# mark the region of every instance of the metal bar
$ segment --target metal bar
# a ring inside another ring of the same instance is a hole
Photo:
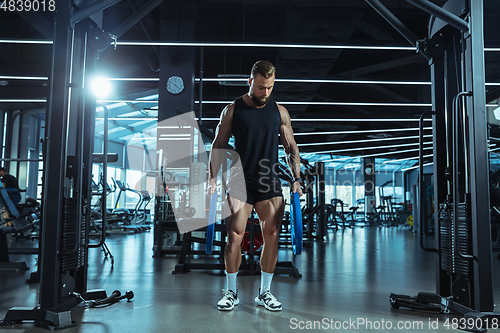
[[[325,162],[318,162],[315,164],[317,176],[317,200],[319,208],[318,221],[317,237],[321,240],[326,236],[327,230],[326,221],[327,219],[325,207],[325,181],[326,177],[325,172]]]
[[[200,73],[199,92],[199,123],[201,126],[202,122],[202,117],[203,111],[202,113],[203,95],[203,65],[204,61],[203,57],[204,53],[204,49],[202,46],[200,49]]]
[[[92,172],[94,145],[94,140],[84,140],[82,163],[84,166],[82,174],[82,178],[83,182],[82,187],[82,192],[86,199],[85,234],[86,245],[90,248],[89,242],[91,221],[92,183]],[[85,92],[84,96],[83,115],[84,113],[83,135],[84,138],[91,138],[95,137],[95,116],[96,112],[95,97],[91,94]],[[87,44],[85,60],[85,70],[83,87],[86,87],[92,76],[95,70],[97,58],[97,51],[89,46]],[[88,249],[85,249],[84,258],[84,263],[85,267],[88,267]],[[85,268],[85,281],[88,272]],[[82,286],[80,289],[84,288],[86,292],[86,286]],[[87,38],[89,38],[87,33]]]
[[[469,127],[468,132],[469,154],[468,169],[469,179],[469,190],[471,194],[471,216],[472,230],[473,252],[478,259],[473,262],[474,286],[474,309],[481,312],[494,310],[493,291],[491,231],[490,200],[489,195],[490,191],[487,140],[487,131],[485,82],[484,47],[483,1],[472,0],[470,4],[470,35],[466,39],[466,52],[464,57],[468,71],[466,78],[466,84],[465,91],[473,91],[473,97],[467,99],[467,114]]]
[[[107,168],[108,160],[107,162],[108,142],[108,109],[105,105],[101,105],[104,109],[104,130],[103,137],[104,135],[103,142],[103,156],[107,156],[103,160],[103,185],[101,201],[102,207],[101,238],[98,244],[89,245],[89,247],[100,247],[104,244],[106,239],[107,219],[107,184]]]
[[[77,170],[77,176],[73,177],[74,185],[76,191],[73,190],[72,196],[76,201],[76,221],[75,221],[77,233],[75,250],[79,259],[77,264],[78,269],[74,272],[75,284],[74,291],[80,294],[87,292],[88,236],[86,228],[85,210],[86,204],[85,200],[87,188],[83,185],[88,183],[84,176],[84,171],[87,167],[87,160],[85,162],[84,147],[95,140],[87,140],[84,134],[85,130],[85,119],[87,116],[85,112],[85,82],[87,70],[88,26],[85,24],[80,24],[75,27],[75,59],[73,65],[73,75],[72,82],[78,85],[72,88],[74,96],[73,100],[75,105],[72,111],[74,120],[70,124],[69,132],[76,132],[73,139],[74,155],[78,161]],[[72,129],[76,127],[76,131]]]
[[[73,26],[80,21],[88,17],[117,3],[122,0],[101,0],[95,2],[88,6],[81,8],[73,13],[70,17],[70,22],[71,26]]]
[[[72,36],[72,41],[69,76],[69,91],[68,114],[66,144],[66,155],[68,166],[72,163],[68,161],[70,156],[74,157],[80,162],[82,161],[78,155],[79,146],[78,141],[78,134],[81,133],[81,125],[78,120],[83,114],[80,109],[81,97],[83,93],[82,85],[83,65],[82,66],[83,59],[82,50],[85,46],[83,40],[85,33],[82,29],[82,24],[74,28]],[[69,179],[68,191],[66,192],[64,204],[66,213],[69,202],[76,202],[76,207],[74,221],[65,220],[66,223],[75,223],[77,232],[75,232],[73,241],[69,241],[70,237],[64,237],[69,242],[74,244],[71,250],[67,249],[61,249],[60,254],[64,256],[73,256],[78,252],[81,244],[81,236],[79,232],[81,228],[81,200],[71,200],[76,197],[75,193],[78,193],[79,198],[81,187],[74,182],[80,182],[81,176],[81,163],[78,163],[70,168],[77,171],[77,176],[73,178],[72,171],[65,176]]]
[[[68,109],[68,78],[71,43],[71,30],[69,24],[71,1],[61,1],[58,5],[56,15],[50,88],[49,105],[47,112],[47,130],[46,135],[47,147],[45,170],[44,176],[51,181],[44,182],[43,199],[43,214],[41,230],[42,230],[40,245],[41,250],[40,289],[39,301],[41,309],[52,310],[59,306],[60,296],[60,257],[63,204],[63,190],[65,186],[66,154],[66,141]]]
[[[463,32],[467,32],[469,29],[468,23],[459,17],[438,6],[431,2],[426,0],[405,0],[410,3],[411,3],[417,7],[437,17],[456,28]]]
[[[23,254],[28,255],[26,254],[38,255],[39,253],[39,249],[38,247],[36,248],[12,248],[8,250],[8,254],[16,254],[18,255]]]
[[[401,22],[397,17],[378,0],[364,0],[373,8],[394,28],[411,44],[414,46],[417,46],[418,37]],[[428,60],[430,60],[430,58],[426,53],[422,52],[421,53],[419,48],[416,49]]]
[[[25,162],[42,162],[45,160],[41,159],[36,159],[18,158],[0,158],[0,161],[8,161]]]
[[[132,15],[110,33],[120,38],[123,34],[131,28],[149,13],[155,8],[163,2],[163,0],[151,0],[145,4]]]
[[[139,21],[140,26],[149,41],[153,41],[153,40],[149,31],[143,21]],[[133,11],[135,14],[137,11],[137,9],[136,9],[132,0],[128,0],[129,4],[130,4]],[[159,48],[155,46],[153,46],[153,49],[158,57],[160,56]],[[158,67],[156,72],[160,69]]]
[[[103,104],[104,112],[104,130],[103,137],[104,135],[103,142],[103,155],[107,157],[103,161],[103,192],[102,203],[103,201],[102,212],[102,242],[104,242],[106,234],[105,231],[107,227],[107,210],[106,212],[107,204],[106,196],[107,188],[107,167],[108,163],[107,159],[108,147],[108,111],[107,107]]]
[[[423,127],[424,119],[426,115],[430,114],[434,115],[436,113],[433,111],[427,111],[421,114],[419,125],[419,181],[418,185],[419,193],[419,202],[418,206],[419,212],[419,225],[420,235],[419,240],[420,246],[424,251],[428,252],[432,252],[439,253],[438,248],[427,248],[424,244],[423,240],[424,232],[424,222],[423,224],[424,208],[425,203],[424,200],[423,177],[423,154]]]
[[[462,96],[472,96],[471,92],[462,91],[455,96],[452,101],[453,123],[453,136],[454,140],[452,150],[454,159],[452,163],[453,167],[453,185],[452,183],[453,191],[453,224],[455,227],[455,241],[457,252],[460,258],[469,259],[476,259],[475,255],[464,254],[461,252],[458,239],[459,225],[459,203],[460,199],[459,178],[459,172],[460,156],[459,154],[461,138],[465,136],[465,127],[461,133],[460,129],[460,119],[459,112],[460,100]]]
[[[416,35],[415,35],[388,9],[378,0],[364,0],[376,11],[411,44],[415,46],[418,39]]]
[[[40,15],[37,11],[30,12],[26,11],[18,11],[17,14],[19,15],[28,23],[39,32],[47,39],[53,39],[53,24],[44,15]]]
[[[7,112],[5,111],[0,111],[0,142],[1,142],[3,147],[7,147],[6,142],[4,142],[4,131],[6,126],[6,118]],[[8,139],[6,138],[5,138],[6,141]],[[1,158],[3,156],[1,155],[0,155]]]
[[[13,121],[14,115],[11,111],[7,113],[6,124],[7,122],[6,127],[5,133],[2,133],[5,138],[4,147],[5,147],[4,156],[10,157],[12,153],[11,151],[12,149],[12,141],[13,125]],[[7,168],[7,171],[10,171],[10,162],[8,166],[4,164],[3,166]]]
[[[453,88],[453,84],[448,84],[448,78],[453,82],[457,79],[453,71],[447,71],[448,66],[445,63],[445,59],[449,59],[448,55],[450,46],[446,45],[446,55],[434,57],[430,66],[432,82],[431,98],[433,106],[433,109],[436,113],[432,120],[433,132],[433,154],[434,158],[433,175],[444,175],[451,159],[451,147],[449,150],[447,143],[452,141],[448,134],[447,119],[451,119],[448,94],[444,92]],[[448,272],[442,269],[443,258],[438,255],[438,259],[436,267],[436,292],[443,297],[451,296],[452,292],[451,281],[449,277]],[[448,182],[446,177],[438,176],[434,178],[434,200],[437,205],[447,202],[448,198]],[[440,236],[441,224],[441,219],[436,218],[434,229],[436,247],[441,248],[443,244]]]

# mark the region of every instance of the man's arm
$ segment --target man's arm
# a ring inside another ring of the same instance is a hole
[[[299,192],[299,195],[303,195],[302,194],[301,184],[299,180],[300,178],[300,161],[299,150],[293,135],[293,131],[289,114],[285,107],[278,105],[279,110],[281,118],[280,135],[280,139],[285,151],[287,162],[291,171],[293,177],[295,181],[293,181],[293,192]]]
[[[234,103],[225,107],[221,114],[219,122],[217,126],[214,140],[212,143],[212,147],[209,159],[209,193],[213,193],[216,187],[216,183],[215,178],[216,178],[222,163],[222,158],[226,156],[227,143],[228,143],[232,130],[232,123],[234,108]]]

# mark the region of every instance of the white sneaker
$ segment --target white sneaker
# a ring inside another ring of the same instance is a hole
[[[223,311],[229,311],[233,309],[235,305],[239,305],[239,300],[236,293],[231,290],[223,290],[223,296],[221,300],[217,303],[218,309],[218,310]]]
[[[260,306],[264,306],[267,310],[272,311],[281,311],[282,309],[282,304],[273,296],[269,290],[268,290],[261,294],[255,298],[255,302]],[[259,292],[260,294],[260,290],[259,288]]]

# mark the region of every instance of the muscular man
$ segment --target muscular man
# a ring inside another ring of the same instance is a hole
[[[238,189],[232,189],[231,179],[228,186],[231,194],[227,199],[232,214],[226,221],[228,239],[225,250],[226,288],[223,292],[223,297],[218,303],[218,310],[232,310],[239,302],[236,285],[236,276],[241,263],[241,245],[249,216],[254,208],[258,214],[263,237],[263,244],[260,261],[261,271],[261,285],[259,294],[255,299],[256,303],[271,311],[280,311],[283,305],[270,293],[270,286],[278,256],[279,234],[284,212],[284,203],[280,181],[274,167],[278,162],[278,147],[280,140],[288,157],[288,163],[294,178],[293,191],[302,195],[300,180],[300,161],[298,148],[294,139],[289,113],[283,106],[279,105],[270,97],[275,82],[275,68],[269,61],[258,61],[253,65],[249,82],[249,92],[237,99],[223,110],[218,124],[210,158],[209,175],[209,192],[214,193],[216,185],[215,178],[221,166],[222,150],[226,147],[231,134],[235,136],[235,149],[240,158],[246,185],[246,197],[238,195]]]

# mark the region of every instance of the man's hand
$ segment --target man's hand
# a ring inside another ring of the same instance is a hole
[[[302,197],[303,192],[302,194],[302,189],[301,185],[299,181],[295,181],[293,184],[293,190],[292,188],[293,193],[298,192],[300,197],[301,195]]]
[[[214,193],[217,187],[216,183],[215,178],[211,178],[208,180],[207,189],[207,195],[210,196]]]

